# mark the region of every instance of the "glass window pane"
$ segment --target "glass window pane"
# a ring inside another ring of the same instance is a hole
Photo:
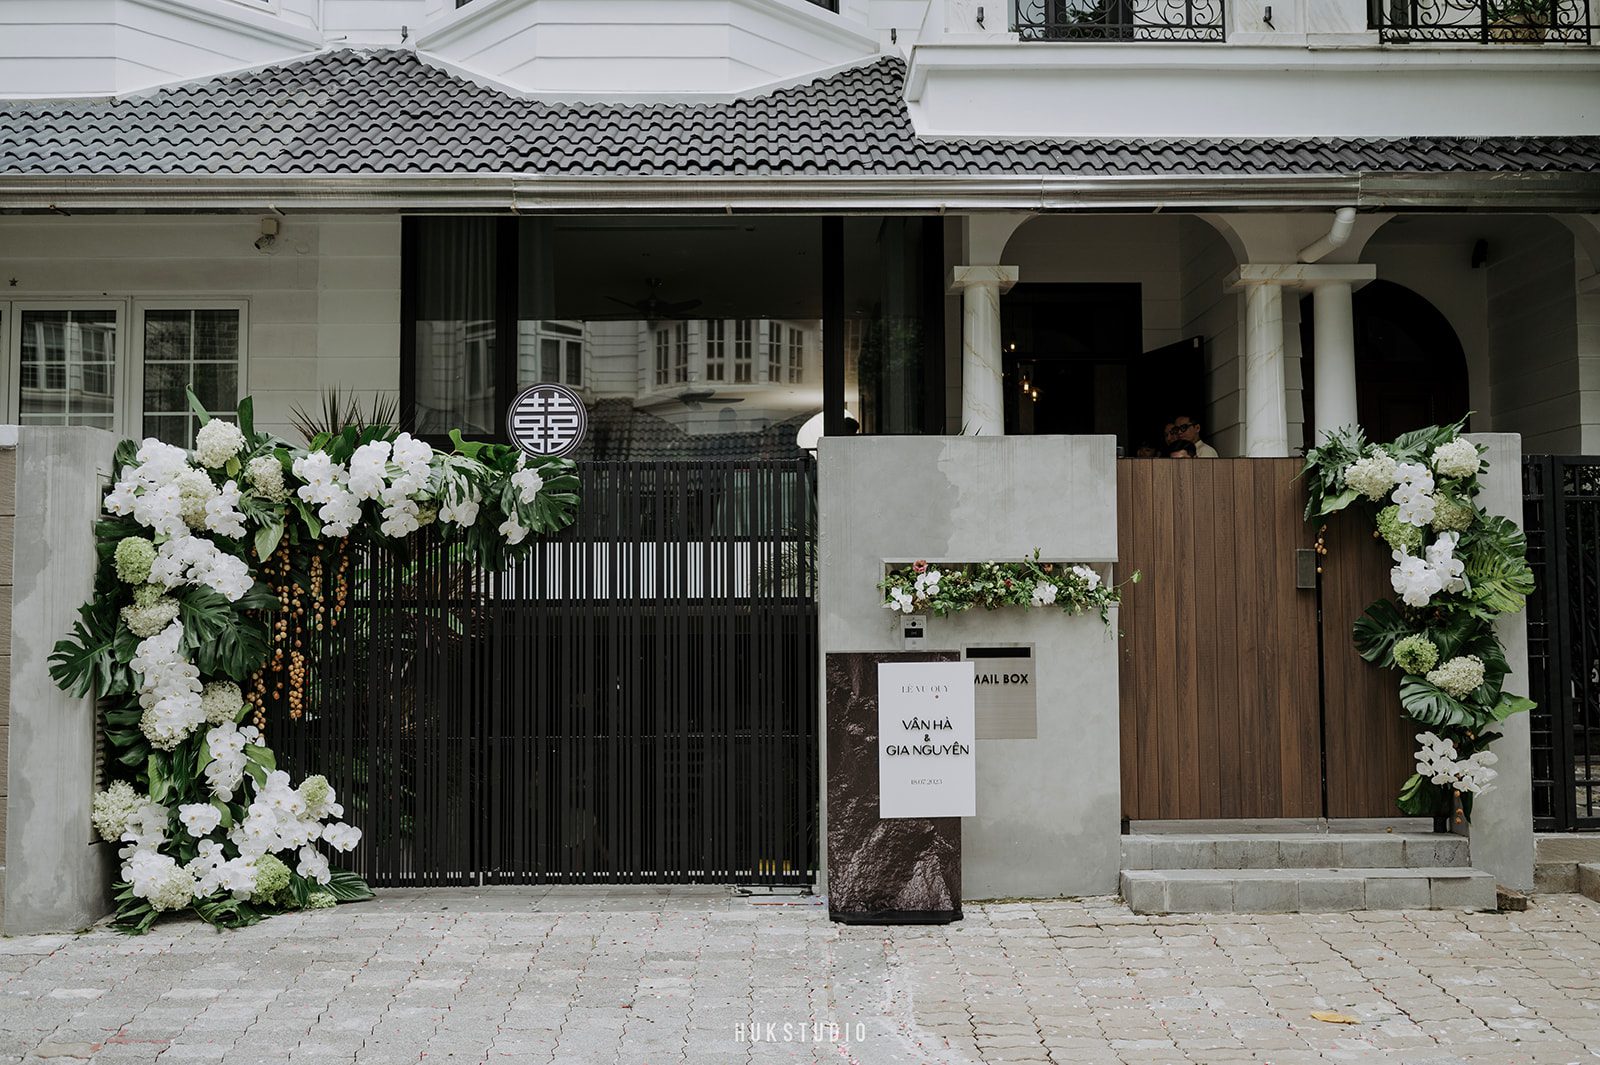
[[[541,363],[541,381],[556,382],[561,380],[561,342],[557,339],[547,337],[540,340]]]
[[[235,310],[202,310],[194,312],[194,359],[237,360],[239,353],[239,313]]]
[[[145,315],[144,359],[146,363],[164,361],[186,361],[192,357],[192,312],[176,310],[161,310],[151,309]]]
[[[116,337],[117,315],[114,310],[61,309],[23,310],[20,317],[21,339],[19,347],[20,419],[25,424],[83,424],[109,428],[113,427],[116,398]]]
[[[944,358],[941,336],[929,334],[930,311],[943,311],[929,301],[941,298],[927,282],[927,252],[940,253],[942,249],[924,247],[931,228],[920,218],[850,218],[845,220],[845,343],[846,411],[862,433],[902,433],[943,432],[942,424],[929,425],[930,367]]]
[[[455,427],[470,435],[496,435],[502,414],[496,392],[495,289],[497,220],[490,218],[421,218],[407,223],[416,227],[415,257],[405,264],[416,298],[415,349],[415,432],[441,434]]]
[[[187,448],[193,445],[193,425],[196,420],[192,416],[176,415],[154,415],[146,414],[143,420],[143,433],[147,436],[152,436],[174,445]]]

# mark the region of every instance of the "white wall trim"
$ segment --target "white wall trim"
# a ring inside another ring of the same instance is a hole
[[[777,17],[799,29],[846,44],[856,44],[876,50],[877,38],[866,27],[848,20],[844,14],[834,14],[804,0],[723,0],[732,7],[745,7],[764,17]],[[429,51],[455,43],[472,30],[506,16],[517,10],[539,5],[544,0],[475,0],[465,7],[449,11],[435,23],[424,27],[416,37],[416,47]],[[539,20],[535,18],[527,21],[537,25]]]
[[[1041,71],[1080,70],[1230,72],[1253,68],[1302,74],[1323,71],[1358,72],[1388,72],[1397,70],[1496,71],[1546,72],[1556,70],[1587,72],[1600,76],[1600,50],[1589,48],[1490,49],[1482,46],[1367,48],[1197,43],[1119,44],[1063,42],[1017,42],[1013,40],[944,42],[919,42],[912,47],[906,98],[920,100],[929,74],[938,71],[971,70]]]
[[[418,58],[427,64],[485,88],[517,98],[546,103],[608,103],[630,106],[730,103],[762,96],[872,64],[882,57],[880,52],[784,78],[729,92],[608,92],[599,94],[591,92],[546,92],[529,90],[459,64],[433,53],[418,50]]]

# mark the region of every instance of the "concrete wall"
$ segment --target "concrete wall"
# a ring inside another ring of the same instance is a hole
[[[90,816],[96,781],[97,711],[91,699],[71,697],[57,688],[48,673],[48,657],[56,641],[68,632],[80,606],[91,597],[96,559],[92,528],[100,509],[102,483],[109,477],[115,438],[104,431],[78,427],[56,428],[0,427],[0,441],[16,440],[16,525],[31,532],[16,539],[11,564],[14,581],[11,608],[5,615],[11,659],[6,853],[3,930],[6,934],[83,929],[108,911],[114,848],[95,842]]]
[[[820,651],[901,650],[899,632],[876,587],[887,562],[1016,560],[1039,548],[1046,559],[1107,563],[1117,557],[1114,437],[1038,437],[825,437],[819,452]],[[1098,895],[1115,892],[1120,859],[1119,703],[1115,636],[1094,616],[1070,618],[1058,611],[1009,608],[932,621],[924,650],[961,649],[975,644],[1035,644],[1039,695],[1037,740],[980,740],[977,746],[978,816],[963,821],[964,897]]]
[[[1500,884],[1528,892],[1534,885],[1535,846],[1532,819],[1530,715],[1519,713],[1501,726],[1502,737],[1490,747],[1499,758],[1496,768],[1499,775],[1493,790],[1475,799],[1470,830],[1472,865],[1493,874]],[[1471,434],[1468,438],[1487,447],[1488,472],[1481,478],[1484,489],[1478,501],[1490,514],[1504,515],[1522,526],[1521,447],[1516,434]],[[1526,614],[1503,617],[1495,625],[1511,668],[1504,684],[1508,692],[1528,693]]]
[[[132,303],[139,299],[239,299],[247,301],[248,329],[242,389],[256,398],[257,424],[299,443],[287,422],[295,404],[318,410],[323,389],[334,387],[394,395],[399,387],[400,301],[400,219],[392,216],[336,216],[284,219],[278,241],[267,254],[252,247],[259,231],[257,218],[209,216],[176,218],[128,217],[16,217],[0,219],[0,276],[18,283],[0,289],[0,311],[6,300],[103,299],[124,300],[124,352],[139,358],[138,338],[132,335]],[[128,435],[140,435],[131,417],[118,430]]]
[[[0,622],[8,628],[0,630],[0,863],[3,863],[6,844],[9,770],[11,662],[9,633],[12,599],[12,556],[14,540],[16,495],[15,487],[16,461],[14,441],[8,444],[0,438]],[[0,927],[3,927],[3,864],[0,864]]]
[[[1488,313],[1493,430],[1521,434],[1523,449],[1529,453],[1577,453],[1583,445],[1584,404],[1579,389],[1575,244],[1572,232],[1552,220],[1528,219],[1515,237],[1494,246],[1488,270]]]

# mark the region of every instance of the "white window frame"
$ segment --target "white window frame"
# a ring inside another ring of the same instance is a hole
[[[112,432],[119,436],[130,436],[129,426],[138,423],[142,426],[142,413],[138,412],[143,392],[133,386],[133,359],[130,349],[129,301],[125,299],[68,298],[17,299],[8,302],[4,333],[5,355],[8,362],[5,384],[7,392],[4,405],[8,420],[13,424],[21,424],[20,385],[22,319],[28,311],[112,311],[115,316],[116,357],[114,361]]]
[[[239,315],[239,343],[237,389],[234,405],[250,394],[248,377],[249,321],[249,300],[240,298],[199,298],[189,299],[160,297],[132,299],[131,340],[137,347],[136,357],[131,360],[134,368],[129,376],[133,394],[130,398],[130,417],[133,430],[124,434],[141,440],[144,436],[143,422],[146,413],[143,406],[145,363],[145,315],[150,310],[205,311],[210,310],[236,310]]]

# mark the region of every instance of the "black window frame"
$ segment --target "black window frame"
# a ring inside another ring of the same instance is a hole
[[[945,408],[946,371],[944,266],[945,244],[944,218],[922,215],[924,353],[925,357],[922,425],[915,432],[883,435],[944,435],[947,430]],[[844,435],[845,390],[844,219],[839,216],[822,216],[822,366],[824,434]],[[519,215],[497,218],[495,237],[495,400],[502,410],[518,392]],[[400,420],[402,429],[416,431],[418,270],[421,240],[419,221],[439,216],[402,215],[401,254]],[[494,434],[462,434],[468,440],[508,443],[503,418],[494,419]],[[752,322],[752,363],[759,363],[763,346],[758,323]],[[434,445],[449,445],[443,434],[417,433]]]

